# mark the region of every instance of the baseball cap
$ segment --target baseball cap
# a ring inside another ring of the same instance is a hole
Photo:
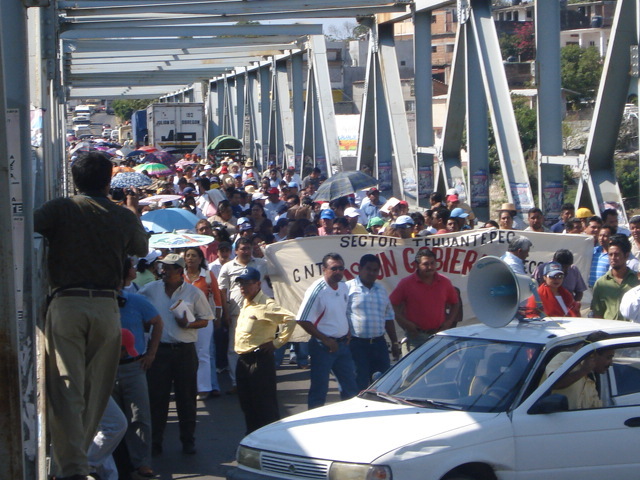
[[[185,187],[182,192],[184,194],[182,195],[187,195],[195,193],[195,189],[192,187]]]
[[[267,198],[262,192],[256,191],[252,194],[252,200],[263,200]]]
[[[336,217],[335,213],[333,210],[329,209],[325,209],[321,211],[320,219],[334,220]]]
[[[236,173],[232,174],[232,177],[235,179],[243,177],[241,176],[243,175],[239,173]]]
[[[288,165],[287,170],[294,171],[295,171],[295,167],[293,166],[289,166]]]
[[[367,225],[367,228],[370,228],[374,226],[382,226],[386,223],[385,222],[382,218],[378,217],[373,217],[375,218],[370,219]]]
[[[454,202],[459,201],[459,197],[457,194],[447,195],[446,200],[449,202]]]
[[[469,214],[464,211],[464,209],[457,207],[459,208],[454,208],[450,213],[450,218],[465,218],[469,216]]]
[[[135,348],[135,338],[132,332],[129,329],[123,328],[121,330],[121,344],[125,349],[128,355],[132,357],[136,357],[140,355]]]
[[[379,191],[376,187],[372,187],[367,191],[367,195],[370,195],[375,193],[379,193]]]
[[[236,282],[245,281],[259,281],[261,278],[260,272],[256,269],[252,267],[246,267],[235,279]]]
[[[408,206],[408,202],[407,202],[403,200],[401,201],[400,202],[399,200],[398,205],[407,206]]]
[[[394,223],[395,228],[396,227],[410,227],[414,225],[414,220],[408,215],[402,215],[398,217]]]
[[[246,223],[251,223],[250,219],[246,217],[240,217],[237,222],[238,227],[239,226],[242,225]]]
[[[167,255],[162,259],[159,262],[163,264],[174,265],[178,265],[182,267],[183,269],[186,266],[184,258],[183,259],[180,255],[173,253]]]
[[[266,191],[268,192],[265,192],[269,195],[275,194],[279,194],[280,193],[278,189],[279,188],[273,187]]]
[[[544,276],[554,277],[560,274],[564,275],[564,273],[560,264],[556,262],[550,262],[544,266],[544,268],[543,272]]]
[[[290,188],[298,188],[298,186],[297,182],[292,182],[294,181],[290,182],[289,181],[288,186]]]
[[[246,223],[244,223],[238,226],[239,231],[246,231],[254,228],[253,224],[250,222]]]
[[[147,264],[151,264],[155,261],[161,256],[162,252],[158,250],[150,250],[148,254],[144,258]]]
[[[344,209],[344,216],[347,217],[358,217],[360,216],[360,212],[355,208],[351,207]]]
[[[585,207],[581,207],[577,209],[575,216],[577,218],[583,219],[584,218],[588,218],[595,215],[593,213],[589,208]]]

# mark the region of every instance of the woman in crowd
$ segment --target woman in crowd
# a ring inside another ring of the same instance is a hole
[[[572,317],[580,317],[579,303],[575,301],[573,296],[566,288],[562,287],[563,280],[565,275],[560,264],[555,262],[549,262],[544,269],[544,283],[538,288],[538,292],[542,305],[542,309],[545,315],[549,316]],[[537,317],[541,313],[534,296],[531,296],[527,302],[526,313],[526,317]]]
[[[191,247],[185,250],[184,256],[186,267],[184,274],[184,280],[199,288],[210,302],[212,309],[218,318],[222,303],[217,280],[214,274],[208,270],[203,253],[199,247]],[[216,377],[212,376],[211,349],[214,326],[212,321],[206,327],[198,329],[198,339],[196,343],[196,350],[198,357],[198,371],[197,375],[198,391],[198,399],[203,400],[210,396],[220,396],[220,390]]]

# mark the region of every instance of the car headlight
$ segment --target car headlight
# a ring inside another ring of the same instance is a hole
[[[329,480],[391,480],[392,477],[390,468],[387,466],[380,466],[364,464],[333,462],[330,468],[329,475]]]
[[[237,460],[238,464],[254,469],[258,470],[261,468],[260,459],[260,451],[255,449],[250,448],[240,445],[237,451]]]

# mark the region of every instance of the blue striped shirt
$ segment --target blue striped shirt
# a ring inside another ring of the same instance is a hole
[[[394,319],[394,312],[387,292],[383,286],[378,283],[374,283],[371,289],[364,286],[358,276],[354,279],[345,283],[349,289],[349,298],[347,310],[351,335],[361,338],[374,338],[384,335],[385,331],[385,322]]]
[[[591,267],[589,281],[589,286],[593,287],[596,281],[605,274],[606,274],[609,269],[609,261],[607,252],[603,250],[602,246],[598,245],[599,246],[594,247]]]

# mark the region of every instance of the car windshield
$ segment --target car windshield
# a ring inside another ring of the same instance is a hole
[[[422,347],[403,359],[399,364],[373,384],[371,389],[361,393],[363,397],[434,408],[484,412],[502,412],[509,408],[541,350],[542,345],[459,337],[443,335],[434,337]]]

